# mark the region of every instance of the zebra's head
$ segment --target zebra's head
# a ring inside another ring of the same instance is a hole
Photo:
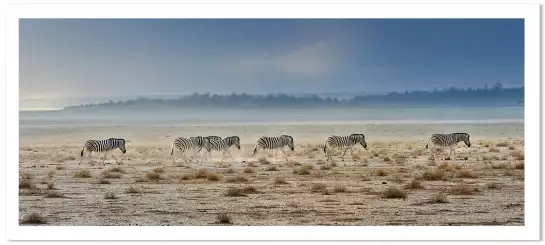
[[[240,150],[240,138],[237,136],[232,136],[227,138],[231,138],[232,144],[232,145],[234,144],[237,148],[238,149]]]
[[[125,148],[126,141],[123,139],[119,139],[119,148],[122,152],[123,153],[125,154],[126,152],[126,146]]]
[[[458,137],[458,142],[460,141],[464,141],[465,144],[469,147],[471,147],[470,136],[468,133],[456,133],[456,134]]]
[[[290,147],[291,151],[294,151],[294,141],[292,136],[286,135],[282,135],[281,138],[283,138],[286,142],[286,144]]]
[[[367,149],[367,145],[365,140],[365,136],[362,134],[352,134],[351,137],[353,137],[353,138],[356,143],[360,143],[363,148],[366,149]]]

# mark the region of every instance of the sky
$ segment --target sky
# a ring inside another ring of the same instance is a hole
[[[131,97],[151,95],[177,95],[195,93],[343,93],[347,92],[368,94],[410,90],[428,90],[450,87],[480,87],[500,81],[505,87],[522,86],[524,82],[524,19],[519,19],[21,19],[20,24],[20,101],[48,99],[102,97]]]

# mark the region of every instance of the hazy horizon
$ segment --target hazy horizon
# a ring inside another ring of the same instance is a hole
[[[429,90],[453,86],[461,88],[491,86],[498,80],[506,87],[518,87],[524,85],[524,19],[518,19],[21,19],[20,27],[20,108],[37,107],[60,107],[70,105],[61,100],[72,98],[125,98],[158,94],[178,95],[207,92],[212,94],[241,93],[259,94],[270,93],[305,94],[354,93],[372,94],[408,90]]]

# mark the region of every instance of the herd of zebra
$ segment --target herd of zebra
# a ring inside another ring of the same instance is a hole
[[[233,146],[240,150],[240,137],[236,136],[231,136],[224,138],[217,136],[199,136],[187,138],[181,137],[175,139],[171,146],[170,154],[174,163],[174,150],[177,149],[181,152],[186,162],[185,151],[193,151],[193,159],[204,147],[205,151],[200,162],[204,161],[206,157],[211,158],[211,151],[223,151],[222,163],[226,153],[229,154],[234,164],[234,159],[229,150]],[[326,141],[323,150],[327,157],[327,160],[332,160],[331,151],[327,148],[344,148],[342,156],[342,161],[344,161],[344,156],[349,149],[353,159],[352,147],[359,144],[366,150],[367,146],[364,134],[352,134],[348,136],[341,136],[331,135]],[[104,152],[103,165],[108,153],[118,148],[122,153],[126,153],[125,139],[119,138],[112,138],[104,140],[87,140],[84,145],[80,155],[81,158],[79,164],[81,164],[85,151],[91,163],[91,152]],[[282,135],[275,137],[262,136],[258,139],[253,151],[253,157],[260,150],[273,150],[275,160],[277,150],[281,150],[284,154],[287,163],[288,160],[287,155],[284,150],[287,145],[291,151],[295,151],[293,137],[288,135]],[[458,143],[463,141],[469,148],[471,146],[469,133],[452,133],[450,134],[433,134],[429,139],[425,149],[428,149],[430,144],[437,147],[449,147],[450,151],[448,157],[444,160],[450,160],[451,153],[455,158],[454,146]],[[118,164],[118,162],[113,153],[112,156]],[[432,149],[433,158],[436,158]]]

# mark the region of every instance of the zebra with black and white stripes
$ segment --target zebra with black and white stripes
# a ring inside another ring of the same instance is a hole
[[[349,148],[353,160],[353,156],[352,147],[358,143],[365,149],[367,149],[367,145],[365,140],[365,136],[362,134],[352,134],[348,136],[339,136],[333,135],[328,138],[325,143],[323,150],[327,157],[326,161],[332,160],[331,154],[328,150],[328,145],[330,149],[331,148],[345,148],[342,157],[341,157],[344,162],[344,156]]]
[[[219,136],[207,136],[202,138],[205,140],[212,141],[222,140],[223,139]],[[200,145],[201,149],[200,147],[199,150],[196,152],[199,153],[204,145],[204,141],[203,140],[203,144]]]
[[[193,151],[193,155],[190,160],[194,158],[195,158],[197,149],[201,150],[201,148],[205,147],[207,140],[205,139],[201,136],[196,136],[198,137],[192,137],[188,138],[180,137],[175,139],[172,144],[170,154],[172,157],[173,162],[175,162],[174,155],[173,157],[174,149],[178,149],[180,150],[185,162],[188,162],[185,153],[188,149]]]
[[[431,141],[432,146],[447,147],[451,148],[450,149],[448,157],[444,159],[446,160],[450,160],[450,155],[453,154],[453,158],[455,158],[455,153],[454,146],[458,143],[462,141],[469,147],[471,147],[470,139],[470,135],[467,133],[453,133],[449,134],[433,134],[429,139],[427,144],[426,145],[426,149],[428,149]],[[432,155],[435,160],[435,155],[433,149],[432,150],[430,146],[430,150],[432,151]]]
[[[233,163],[235,162],[233,157],[229,150],[230,147],[233,146],[240,150],[240,138],[237,136],[232,136],[222,139],[216,139],[208,137],[204,137],[209,141],[205,144],[205,148],[206,152],[205,152],[201,161],[204,161],[205,157],[208,155],[209,159],[211,159],[211,151],[222,151],[223,153],[221,162],[222,161],[223,162],[225,155],[225,153],[228,153],[232,159]]]
[[[277,150],[281,149],[285,156],[287,162],[288,160],[286,152],[284,151],[284,147],[287,146],[292,150],[290,151],[294,151],[294,141],[292,136],[286,135],[282,135],[278,137],[273,137],[263,136],[259,138],[256,145],[254,149],[253,155],[255,155],[259,149],[269,150],[273,150],[274,154],[274,158],[276,161],[276,150]]]
[[[104,152],[104,155],[102,163],[104,164],[107,154],[116,149],[120,149],[123,154],[127,152],[125,147],[126,141],[121,138],[110,138],[105,140],[87,140],[84,145],[80,154],[81,159],[78,165],[80,165],[83,159],[84,151],[88,153],[89,162],[91,162],[91,158],[92,152]],[[113,151],[112,156],[115,160],[117,164],[118,162],[113,153]]]

